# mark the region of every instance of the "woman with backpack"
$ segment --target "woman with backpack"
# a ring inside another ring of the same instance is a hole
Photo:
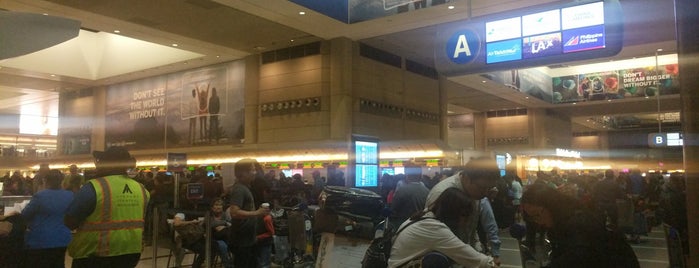
[[[442,193],[428,211],[421,211],[414,215],[400,226],[394,240],[388,262],[388,267],[411,267],[420,263],[422,267],[449,267],[453,264],[458,264],[467,267],[496,267],[492,257],[480,253],[469,245],[461,241],[455,233],[462,230],[461,226],[469,216],[473,213],[470,200],[462,191],[456,188],[449,188]]]

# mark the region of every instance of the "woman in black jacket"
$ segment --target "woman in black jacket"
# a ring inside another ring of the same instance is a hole
[[[607,229],[604,219],[599,218],[597,214],[584,208],[578,200],[563,194],[551,187],[541,184],[535,184],[528,187],[524,192],[521,202],[526,217],[544,228],[551,243],[551,261],[549,267],[554,268],[562,267],[629,268],[639,267],[638,261],[633,250],[625,240],[624,234]]]

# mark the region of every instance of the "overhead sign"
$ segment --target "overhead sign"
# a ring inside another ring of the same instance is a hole
[[[438,32],[436,48],[443,51],[435,51],[435,65],[439,72],[448,75],[459,75],[546,65],[579,60],[613,56],[619,53],[623,46],[622,41],[623,24],[621,6],[618,0],[577,2],[557,6],[539,7],[500,14],[479,19],[451,23],[443,25],[446,30]]]
[[[167,170],[173,172],[182,172],[187,165],[187,154],[185,153],[168,153],[167,156]]]
[[[678,133],[652,133],[648,134],[648,142],[649,146],[654,147],[679,146],[683,146],[683,137],[682,133]]]

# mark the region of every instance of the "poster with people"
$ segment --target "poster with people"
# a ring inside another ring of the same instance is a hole
[[[580,74],[578,77],[579,82],[578,89],[583,95],[584,99],[589,100],[601,100],[618,98],[619,84],[619,76],[618,71],[606,71],[604,72],[600,72],[584,74]]]
[[[241,143],[244,138],[244,76],[245,66],[242,60],[233,62],[128,82],[111,86],[107,90],[105,140],[107,146],[118,145],[125,146],[131,149],[151,149]]]

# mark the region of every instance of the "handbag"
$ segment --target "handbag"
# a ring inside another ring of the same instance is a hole
[[[0,221],[0,237],[5,237],[9,235],[11,231],[12,231],[13,225],[11,222],[7,221]]]
[[[205,230],[203,226],[199,224],[183,224],[185,225],[175,226],[175,230],[180,236],[183,242],[183,244],[188,245],[194,244],[196,242],[200,239],[204,238]]]

